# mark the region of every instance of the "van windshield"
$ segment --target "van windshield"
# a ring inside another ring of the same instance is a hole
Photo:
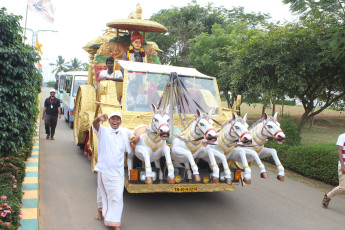
[[[74,81],[73,90],[72,96],[75,97],[77,94],[79,86],[84,85],[88,84],[87,83],[87,78],[85,77],[80,77],[76,76]]]
[[[127,90],[126,103],[126,111],[133,111],[152,112],[151,104],[155,104],[157,106],[163,97],[165,87],[169,82],[169,75],[167,74],[146,73],[129,71],[128,74]],[[209,112],[213,108],[213,115],[219,115],[219,107],[214,79],[180,76],[179,76],[186,88],[189,97],[196,103],[206,112]],[[191,108],[180,101],[176,104],[174,99],[174,114],[177,108],[183,113],[190,114],[196,114],[195,108]],[[162,105],[165,107],[166,102],[162,101]]]

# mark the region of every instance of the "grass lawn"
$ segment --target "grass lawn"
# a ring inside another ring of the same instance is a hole
[[[339,135],[345,132],[345,112],[333,111],[335,110],[327,109],[315,117],[314,122],[312,129],[310,129],[310,121],[306,124],[301,134],[302,138],[302,145],[309,145],[321,143],[326,143],[335,144]],[[242,117],[245,113],[248,113],[248,124],[250,125],[257,120],[261,118],[262,104],[255,104],[249,105],[244,102],[241,106],[241,113]],[[303,106],[288,106],[284,105],[284,116],[292,121],[297,125],[304,111]],[[278,113],[278,121],[282,120],[281,114],[282,106],[277,104],[276,109]],[[272,109],[266,109],[266,113],[272,115]],[[223,100],[222,104],[225,108],[227,103]]]

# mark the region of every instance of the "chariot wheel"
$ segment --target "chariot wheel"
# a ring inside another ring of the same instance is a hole
[[[77,145],[81,145],[85,143],[87,132],[90,129],[93,118],[94,120],[94,115],[96,108],[96,93],[94,87],[89,85],[83,85],[79,87],[75,103],[74,112],[74,122],[73,126],[75,143]]]

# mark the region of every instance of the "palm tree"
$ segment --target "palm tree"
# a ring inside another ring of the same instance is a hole
[[[81,62],[81,61],[76,58],[74,58],[69,61],[71,62],[68,62],[67,69],[68,67],[68,71],[74,71],[83,70],[84,68]]]
[[[66,71],[67,69],[65,61],[65,59],[61,57],[63,56],[58,56],[57,61],[56,59],[56,63],[50,63],[49,65],[53,66],[55,67],[53,71],[51,72],[54,73],[55,71],[55,77],[57,80],[57,74],[62,71]]]

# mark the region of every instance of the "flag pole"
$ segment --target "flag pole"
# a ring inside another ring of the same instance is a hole
[[[25,41],[26,37],[25,36],[26,36],[26,32],[27,20],[28,9],[28,5],[27,3],[26,11],[25,22],[24,33],[24,42],[23,42],[25,45]]]

